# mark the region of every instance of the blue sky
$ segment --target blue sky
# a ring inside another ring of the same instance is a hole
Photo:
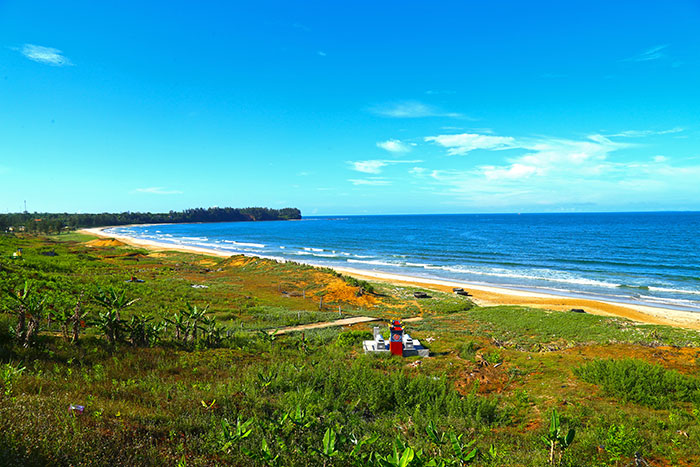
[[[43,2],[7,0],[0,2],[0,212],[21,210],[25,199],[30,211],[162,211],[202,206],[296,206],[306,215],[319,214],[700,210],[700,4],[696,1],[599,1],[317,2]]]

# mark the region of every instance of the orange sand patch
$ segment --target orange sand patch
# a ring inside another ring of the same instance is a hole
[[[357,297],[358,288],[349,286],[343,279],[335,278],[325,288],[326,293],[323,301],[336,302],[343,302],[363,307],[369,307],[374,305],[377,300],[374,296],[367,294]]]
[[[100,239],[97,239],[86,242],[86,245],[97,247],[109,247],[126,246],[126,243],[120,241],[113,238],[104,238]]]

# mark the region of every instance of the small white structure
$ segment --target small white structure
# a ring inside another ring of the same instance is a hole
[[[414,356],[427,357],[429,356],[429,350],[421,345],[420,341],[413,339],[408,333],[402,333],[401,338],[402,350],[401,355],[404,357]],[[390,353],[391,351],[389,342],[388,344],[383,337],[379,327],[374,327],[373,330],[374,339],[372,340],[363,341],[364,353],[373,352],[383,352]],[[392,338],[396,334],[392,332]]]

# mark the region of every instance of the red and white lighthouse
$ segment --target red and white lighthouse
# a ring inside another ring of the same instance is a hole
[[[390,345],[389,345],[391,354],[401,356],[403,355],[403,328],[399,320],[394,320],[390,326]]]

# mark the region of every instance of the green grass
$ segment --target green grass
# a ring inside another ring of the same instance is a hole
[[[681,374],[676,371],[666,369],[660,366],[633,359],[623,360],[596,360],[588,363],[576,369],[574,373],[583,380],[600,386],[604,391],[620,400],[642,404],[657,408],[670,408],[673,402],[691,402],[700,403],[700,379]]]
[[[475,324],[475,332],[487,335],[502,342],[503,346],[535,351],[563,349],[578,345],[589,344],[605,344],[624,343],[652,345],[700,346],[700,335],[695,331],[685,330],[666,326],[640,325],[621,318],[612,318],[586,314],[563,312],[553,312],[517,306],[497,306],[499,307],[477,308],[469,313],[469,320]]]
[[[0,423],[0,465],[175,465],[184,460],[189,465],[377,465],[376,458],[391,455],[396,444],[420,451],[423,465],[431,459],[458,462],[450,442],[437,442],[425,432],[430,424],[446,440],[452,432],[479,449],[475,466],[515,466],[546,466],[549,452],[543,442],[553,407],[561,414],[562,426],[577,429],[574,444],[564,452],[562,466],[628,465],[638,450],[651,465],[699,465],[700,407],[695,405],[699,353],[682,347],[698,347],[698,333],[661,326],[639,326],[627,320],[509,306],[481,308],[451,294],[429,291],[430,299],[414,299],[416,288],[374,283],[376,306],[342,305],[344,315],[363,314],[384,318],[422,316],[424,320],[406,324],[406,331],[431,347],[432,357],[405,359],[362,354],[361,343],[376,323],[345,328],[327,328],[274,336],[259,331],[338,318],[336,302],[319,311],[317,295],[338,274],[298,264],[253,260],[244,262],[175,252],[154,256],[133,248],[90,248],[81,237],[65,235],[53,238],[0,236],[0,286],[14,287],[29,279],[51,306],[71,310],[82,291],[87,297],[99,287],[114,287],[139,300],[123,312],[124,317],[148,315],[156,322],[185,310],[186,303],[209,308],[208,315],[224,328],[224,338],[211,347],[201,339],[187,343],[175,340],[171,325],[152,346],[136,347],[123,341],[111,347],[91,321],[101,309],[86,299],[87,325],[76,345],[62,338],[57,323],[42,322],[43,331],[30,348],[19,347],[9,331],[16,323],[15,306],[3,294],[0,303]],[[221,449],[238,423],[249,422],[250,434]],[[335,432],[337,454],[330,457],[320,454],[327,430]],[[85,405],[85,413],[74,417],[67,409],[72,404]],[[9,259],[18,246],[24,248],[23,260]],[[620,355],[617,361],[597,360],[614,352]],[[280,293],[307,290],[307,298]],[[133,275],[146,281],[138,284],[124,282]],[[355,442],[368,441],[354,454]]]

